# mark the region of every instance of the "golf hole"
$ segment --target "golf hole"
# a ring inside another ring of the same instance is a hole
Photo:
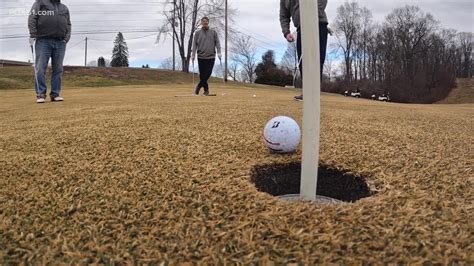
[[[373,195],[363,177],[350,174],[348,171],[340,171],[325,165],[320,165],[318,170],[317,201],[324,203],[333,203],[354,202]],[[259,191],[291,201],[294,201],[297,196],[300,192],[301,163],[295,162],[287,164],[274,164],[254,166],[251,171],[251,180]]]

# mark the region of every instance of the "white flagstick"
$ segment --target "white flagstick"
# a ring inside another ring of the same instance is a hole
[[[301,28],[302,39],[303,69],[303,93],[304,97],[303,106],[303,130],[302,173],[301,180],[300,197],[305,200],[316,200],[317,179],[319,158],[320,112],[320,63],[319,40],[319,22],[317,1],[311,0],[300,0]]]

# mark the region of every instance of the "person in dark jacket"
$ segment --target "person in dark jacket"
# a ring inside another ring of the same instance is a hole
[[[30,36],[30,45],[34,47],[35,61],[35,90],[37,99],[37,103],[44,103],[46,98],[47,88],[45,75],[49,60],[51,57],[52,65],[51,91],[50,94],[51,101],[63,101],[61,95],[61,82],[63,71],[63,62],[66,50],[66,45],[69,41],[71,36],[71,24],[69,11],[66,5],[62,4],[60,0],[36,0],[31,9],[28,19],[28,25]]]
[[[295,37],[290,31],[290,23],[293,19],[293,23],[297,30],[297,50],[299,61],[300,62],[299,66],[301,77],[303,76],[302,62],[301,58],[302,54],[302,40],[300,24],[300,17],[299,0],[280,0],[280,15],[279,13],[281,27],[283,34],[285,38],[288,42],[295,42]],[[319,24],[320,53],[320,58],[321,76],[322,78],[322,71],[326,56],[327,43],[328,35],[328,21],[325,9],[327,5],[327,0],[317,0],[318,4]],[[299,96],[295,96],[294,99],[298,101],[303,101],[303,95]]]
[[[201,88],[204,88],[204,94],[205,96],[209,95],[209,89],[208,80],[212,73],[215,61],[216,51],[219,58],[221,61],[221,47],[218,35],[216,31],[209,28],[209,18],[205,17],[201,19],[202,28],[195,32],[193,43],[192,54],[192,59],[193,65],[197,53],[198,59],[198,63],[200,76],[200,80],[199,84],[195,87],[195,94],[198,95]]]

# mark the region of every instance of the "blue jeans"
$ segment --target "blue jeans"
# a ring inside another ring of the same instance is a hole
[[[49,60],[51,57],[52,64],[52,68],[51,89],[50,96],[55,97],[60,96],[61,88],[61,82],[63,70],[63,61],[66,49],[66,41],[49,38],[41,38],[36,41],[35,46],[36,57],[35,60],[35,71],[36,75],[35,82],[35,91],[38,98],[46,98],[47,89],[46,82],[46,72]]]

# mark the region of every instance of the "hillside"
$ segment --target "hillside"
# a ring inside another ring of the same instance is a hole
[[[455,104],[474,103],[474,79],[464,78],[466,79],[458,79],[456,88],[453,89],[446,99],[443,100],[438,103],[447,104]]]
[[[192,75],[177,71],[172,71],[153,69],[129,68],[92,68],[64,66],[63,87],[108,87],[112,86],[164,84],[180,84],[192,82]],[[14,67],[10,68],[0,68],[0,90],[5,89],[31,89],[34,83],[34,72],[32,67]],[[52,70],[48,69],[47,79],[50,80],[51,71]],[[194,76],[198,81],[198,75]]]

